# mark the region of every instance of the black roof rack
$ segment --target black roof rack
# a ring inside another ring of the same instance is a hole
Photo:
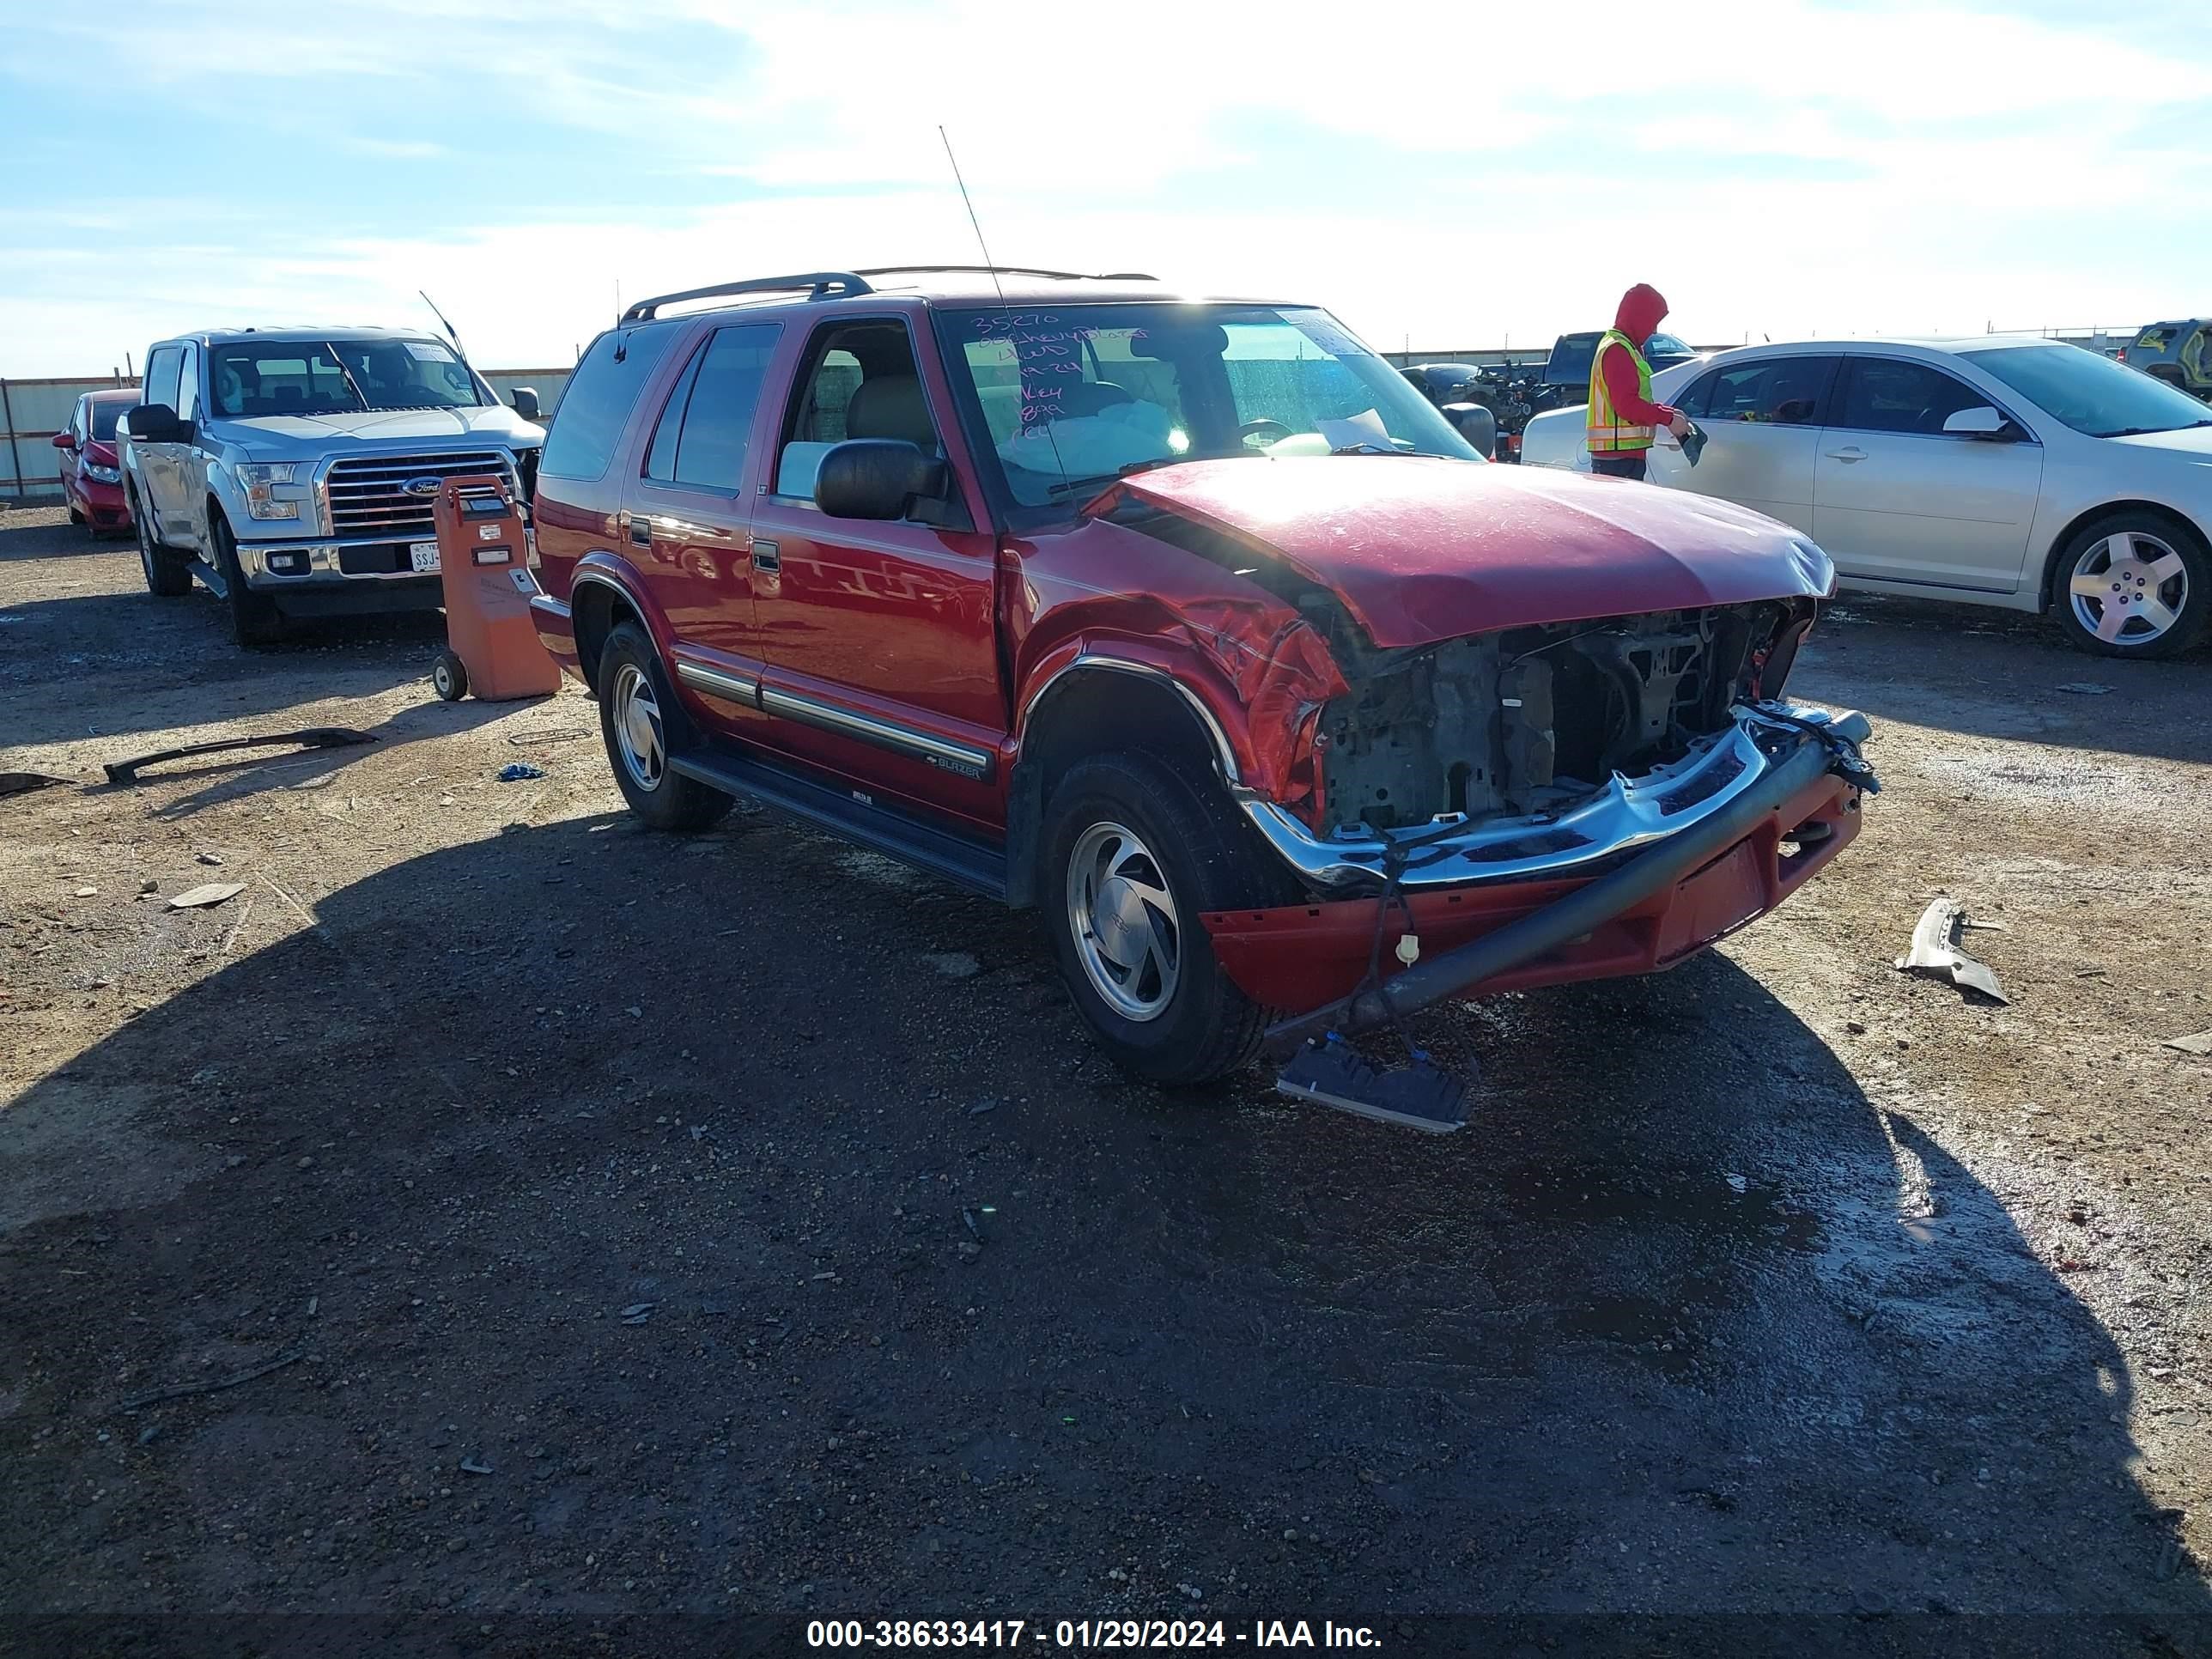
[[[903,274],[1011,275],[1070,281],[1155,282],[1160,279],[1143,272],[1084,273],[1030,267],[926,264],[868,268],[850,271],[826,271],[745,280],[659,295],[636,302],[623,311],[619,322],[628,324],[653,320],[662,306],[690,301],[759,293],[807,291],[810,300],[862,296],[876,292],[867,277]]]
[[[957,274],[1030,276],[1049,279],[1083,281],[1133,281],[1154,282],[1160,279],[1147,273],[1128,271],[1102,273],[1086,273],[1027,267],[929,264],[860,269],[855,274],[864,277],[900,274]]]
[[[740,281],[656,296],[634,303],[623,313],[620,322],[625,324],[653,320],[661,306],[689,301],[764,292],[811,290],[809,298],[817,300],[830,296],[865,295],[874,291],[858,272],[824,271]]]

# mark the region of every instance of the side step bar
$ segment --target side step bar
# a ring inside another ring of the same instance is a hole
[[[821,783],[717,744],[708,754],[671,754],[671,769],[720,791],[780,809],[864,848],[921,867],[977,894],[1005,902],[1007,899],[1006,862],[1002,848],[932,825],[909,814],[857,798],[854,792]]]

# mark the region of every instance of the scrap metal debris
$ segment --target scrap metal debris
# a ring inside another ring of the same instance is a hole
[[[121,785],[137,782],[140,769],[175,759],[243,749],[288,745],[315,749],[367,744],[377,740],[373,734],[348,728],[313,727],[287,732],[201,743],[161,750],[127,760],[106,763],[102,769],[111,784]]]
[[[173,896],[168,901],[169,908],[175,909],[207,907],[222,903],[244,890],[245,883],[215,883],[197,886]]]
[[[161,1401],[224,1390],[250,1382],[296,1362],[305,1356],[305,1348],[292,1348],[258,1365],[219,1379],[161,1387],[125,1398],[121,1403],[121,1409],[131,1413]]]
[[[1943,975],[1961,988],[1972,989],[2000,1003],[2010,1002],[1992,971],[1984,964],[1958,949],[1954,940],[1964,917],[1964,908],[1956,900],[1939,898],[1930,902],[1915,927],[1911,951],[1895,963],[1898,969]]]
[[[0,798],[31,792],[52,787],[74,783],[76,780],[35,772],[11,770],[0,773]]]
[[[2185,1053],[2198,1055],[2212,1055],[2212,1028],[2205,1030],[2166,1040],[2164,1046]]]

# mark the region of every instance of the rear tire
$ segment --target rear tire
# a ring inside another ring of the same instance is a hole
[[[1125,1072],[1152,1084],[1173,1087],[1206,1083],[1243,1068],[1255,1054],[1273,1012],[1246,997],[1219,968],[1200,916],[1206,912],[1293,902],[1297,896],[1286,872],[1275,869],[1218,790],[1161,758],[1145,753],[1114,753],[1079,763],[1064,776],[1048,805],[1041,841],[1044,862],[1035,885],[1057,961],[1073,1000],[1107,1055]]]
[[[222,512],[217,508],[210,514],[210,534],[215,544],[216,565],[228,591],[227,600],[231,614],[234,638],[241,648],[263,651],[280,642],[286,634],[284,622],[274,602],[248,587],[237,555],[235,537]]]
[[[672,735],[684,733],[687,726],[648,635],[635,622],[624,621],[611,631],[601,657],[597,677],[602,734],[615,778],[631,811],[651,829],[678,832],[703,830],[720,821],[734,805],[732,797],[672,769]]]
[[[182,556],[160,544],[155,538],[143,500],[134,489],[130,497],[131,514],[145,582],[149,592],[158,597],[176,598],[190,592],[193,584],[189,565]]]
[[[2203,540],[2172,520],[2154,514],[2121,511],[2094,520],[2069,538],[2055,562],[2051,605],[2070,643],[2092,653],[2118,658],[2161,659],[2187,652],[2203,635],[2212,613],[2212,564]]]

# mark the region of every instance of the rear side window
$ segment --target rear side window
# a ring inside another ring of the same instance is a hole
[[[1940,370],[1922,363],[1874,357],[1855,357],[1850,360],[1830,426],[1869,432],[1942,436],[1945,420],[1962,410],[1990,406],[1990,398]]]
[[[2136,349],[2163,351],[2170,345],[2176,331],[2172,327],[2153,327],[2143,330],[2133,343]]]
[[[1836,360],[1829,356],[1769,358],[1721,368],[1713,379],[1702,415],[1711,421],[1790,425],[1817,424],[1825,391]]]
[[[180,363],[179,386],[175,410],[181,420],[191,421],[195,417],[198,407],[199,354],[197,345],[187,343]]]
[[[678,330],[670,325],[611,330],[593,343],[564,389],[538,464],[540,475],[586,480],[603,477],[643,388]]]
[[[731,493],[741,488],[750,431],[765,375],[781,331],[779,325],[754,325],[716,329],[674,388],[659,417],[647,460],[646,476],[652,480]]]
[[[173,345],[156,349],[150,357],[143,386],[144,401],[150,405],[161,405],[174,410],[177,404],[182,352],[180,347]]]

